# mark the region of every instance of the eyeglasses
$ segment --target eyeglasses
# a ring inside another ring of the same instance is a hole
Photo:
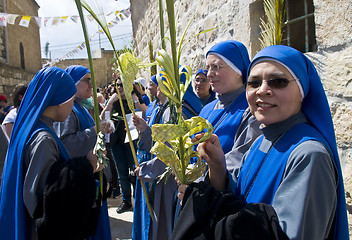
[[[80,80],[83,81],[87,83],[89,85],[93,84],[92,83],[91,78],[84,78]]]
[[[266,81],[269,87],[273,89],[282,89],[287,87],[290,82],[295,81],[295,79],[290,80],[283,78],[274,78],[276,79],[265,80],[249,80],[247,83],[247,87],[245,88],[249,91],[258,90],[256,89],[260,88],[263,82],[264,81]]]
[[[227,65],[210,64],[212,65],[206,66],[206,70],[209,72],[210,71],[218,72],[220,69],[221,68],[225,67]]]
[[[198,83],[203,83],[208,82],[208,79],[206,78],[195,78],[194,81]]]
[[[122,87],[123,89],[123,84],[121,83],[116,83],[117,87]]]

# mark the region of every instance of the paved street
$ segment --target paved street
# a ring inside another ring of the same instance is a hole
[[[121,204],[122,200],[121,195],[120,197],[116,199],[110,198],[108,200],[108,208],[110,219],[111,232],[112,236],[112,240],[116,240],[131,239],[132,237],[132,229],[133,215],[133,211],[126,212],[121,214],[117,214],[116,211],[117,207]]]

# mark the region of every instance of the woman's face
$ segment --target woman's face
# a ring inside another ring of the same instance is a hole
[[[74,97],[73,97],[68,101],[63,104],[59,105],[58,104],[57,116],[55,120],[55,121],[59,122],[63,122],[68,117],[72,110],[74,103]]]
[[[266,126],[283,121],[301,111],[302,97],[298,86],[292,75],[291,75],[287,69],[277,62],[269,61],[265,61],[257,64],[251,69],[248,79],[248,83],[246,91],[246,96],[251,112],[256,118],[258,121]],[[267,81],[275,79],[285,79],[289,80],[288,85],[283,88],[270,87]],[[253,81],[258,81],[262,83],[258,88],[252,88],[250,82]]]
[[[125,99],[125,95],[123,86],[122,82],[119,78],[116,80],[116,84],[118,89],[117,89],[120,93],[121,98],[124,99]]]
[[[83,76],[79,83],[77,84],[76,89],[77,87],[77,92],[76,96],[79,98],[84,100],[89,98],[91,97],[93,92],[92,91],[91,74],[92,73],[87,73],[87,74]]]
[[[242,76],[235,71],[229,66],[219,57],[212,54],[207,56],[206,63],[206,67],[208,71],[207,77],[214,92],[216,92],[220,94],[224,94],[229,92],[234,91],[243,86]]]
[[[207,76],[202,73],[200,73],[195,77],[194,82],[194,89],[199,98],[203,98],[207,97],[209,95],[210,85],[209,81],[207,78]]]

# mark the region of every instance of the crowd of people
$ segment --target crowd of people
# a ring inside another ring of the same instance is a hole
[[[309,59],[302,53],[290,47],[278,45],[264,48],[251,61],[245,46],[238,41],[228,40],[215,44],[206,52],[205,68],[197,70],[183,100],[183,115],[185,119],[198,115],[208,120],[213,126],[213,135],[195,148],[206,163],[206,169],[201,177],[194,182],[187,185],[180,184],[173,175],[160,180],[160,176],[165,172],[166,165],[149,151],[153,147],[152,124],[169,123],[174,117],[175,109],[160,89],[158,79],[163,79],[163,75],[136,79],[133,84],[132,98],[136,112],[133,116],[129,108],[121,78],[117,73],[113,73],[114,82],[106,87],[100,88],[98,94],[99,116],[94,116],[92,100],[92,86],[90,69],[79,65],[68,66],[65,70],[55,67],[47,67],[37,73],[28,86],[18,84],[13,93],[13,107],[7,103],[7,97],[0,94],[2,129],[1,133],[2,157],[5,161],[1,178],[0,205],[0,236],[8,239],[112,239],[108,213],[107,198],[122,196],[122,204],[115,210],[119,213],[133,210],[132,238],[136,240],[193,239],[349,239],[344,187],[331,114],[325,93],[317,71]],[[93,152],[97,139],[96,117],[101,119],[99,129],[105,134],[107,163],[105,169]],[[131,146],[127,137],[123,113],[131,116],[133,124],[139,133],[133,144],[139,165],[135,165]],[[145,184],[149,200],[154,211],[151,217],[141,185],[142,180]],[[193,136],[192,142],[202,137],[203,132]],[[183,83],[185,69],[180,69],[180,79]]]

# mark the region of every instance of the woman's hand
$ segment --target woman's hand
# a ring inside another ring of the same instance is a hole
[[[226,167],[225,156],[220,143],[218,136],[212,133],[212,136],[204,142],[199,144],[197,150],[201,157],[203,159],[206,161],[209,167],[209,177],[211,184],[215,189],[220,191],[225,189],[226,183],[226,171],[227,173]],[[200,134],[195,136],[196,140],[197,139],[203,136]]]
[[[138,167],[140,166],[136,167],[134,171],[135,175],[138,179],[140,179],[139,176],[140,167]]]
[[[90,162],[93,168],[93,173],[101,171],[104,167],[103,164],[99,164],[99,169],[98,166],[98,159],[96,155],[94,153],[93,155],[93,150],[92,150],[88,152],[87,157],[87,158]]]
[[[180,204],[182,205],[183,198],[187,187],[187,185],[181,184],[180,186],[179,184],[178,190],[179,194],[178,192],[177,197],[181,200]]]
[[[102,131],[104,133],[110,134],[112,133],[114,129],[113,122],[110,120],[104,120],[100,121],[100,131]]]
[[[133,115],[133,122],[136,127],[137,130],[141,133],[143,133],[146,129],[148,126],[145,120],[137,115]]]

